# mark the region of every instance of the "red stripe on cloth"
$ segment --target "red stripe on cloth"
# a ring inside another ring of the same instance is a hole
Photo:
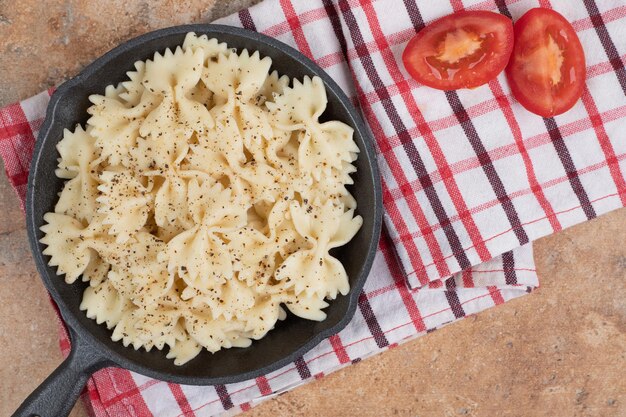
[[[0,132],[0,152],[8,165],[5,168],[9,176],[26,173],[26,176],[29,168],[28,163],[21,162],[23,158],[30,160],[35,139],[31,125],[24,112],[20,103],[14,103],[4,108],[0,115],[0,124],[3,128]],[[15,147],[16,143],[21,147],[19,152]],[[8,166],[9,162],[16,164],[13,166]]]
[[[243,412],[248,411],[252,408],[249,402],[246,402],[242,404],[241,403],[240,407]]]
[[[308,57],[314,60],[314,57],[307,40],[299,17],[295,10],[291,0],[280,0],[280,4],[290,28],[299,51]]]
[[[597,8],[597,6],[594,2],[590,4],[586,4],[590,17],[582,18],[572,22],[572,25],[576,32],[579,32],[600,26],[604,26],[608,23],[626,17],[626,6],[622,5],[605,11],[600,13]],[[601,23],[596,19],[601,19]]]
[[[131,391],[124,391],[114,390],[117,394],[107,399],[103,399],[103,405],[107,407],[122,400],[126,398],[131,397],[139,392],[147,389],[154,385],[160,384],[161,381],[150,379],[143,384],[139,386],[134,387]],[[109,369],[105,369],[97,372],[95,375],[102,374],[102,379],[107,379],[110,386],[113,387],[113,380],[109,373],[113,373],[117,372],[117,368],[113,368]]]
[[[462,279],[463,285],[467,288],[474,288],[474,283],[473,279],[472,270],[466,270],[462,272]]]
[[[480,270],[471,270],[472,273],[489,273],[498,272],[517,271],[536,272],[537,270],[536,269],[528,268],[504,268],[506,269],[502,269]],[[504,253],[513,255],[511,251],[507,252]],[[513,283],[510,285],[517,285],[519,284]]]
[[[523,138],[519,124],[512,111],[510,102],[505,96],[498,80],[495,79],[489,82],[489,86],[492,91],[509,126],[513,135],[517,149],[522,158],[525,168],[530,187],[537,201],[548,218],[554,232],[559,231],[563,228],[555,215],[554,217],[554,209],[546,197],[539,183],[531,160]]]
[[[429,282],[428,287],[430,289],[435,289],[440,288],[444,286],[444,280],[442,279],[438,279],[440,280],[437,280]]]
[[[552,7],[549,0],[538,0],[540,7],[552,9]]]
[[[339,335],[333,335],[328,339],[338,359],[340,364],[342,364],[350,362],[350,359],[342,343]]]
[[[394,255],[394,248],[385,228],[381,236],[380,245],[383,255],[391,273],[397,289],[405,307],[410,317],[414,324],[415,328],[418,332],[424,332],[426,327],[417,304],[411,293],[406,285],[406,275],[398,263],[397,259]]]
[[[499,305],[503,304],[505,302],[499,289],[495,286],[488,286],[489,293],[496,306]]]
[[[623,175],[612,144],[605,130],[602,118],[599,114],[597,107],[591,94],[587,86],[585,88],[582,97],[583,104],[588,114],[600,145],[608,165],[609,171],[615,184],[617,190],[623,190],[620,194],[621,203],[626,206],[626,182]]]
[[[272,394],[272,390],[266,376],[262,375],[264,376],[257,377],[255,380],[261,394],[265,396],[266,395]]]
[[[327,11],[325,7],[322,7],[305,12],[298,15],[299,20],[301,25],[305,25],[322,19],[326,17]],[[277,37],[283,35],[287,33],[291,30],[290,24],[286,21],[281,21],[281,22],[271,26],[264,30],[263,29],[263,33],[269,36],[273,37]]]
[[[90,378],[87,383],[87,387],[88,401],[85,400],[84,403],[87,407],[88,414],[91,416],[102,415],[107,415],[106,410],[103,404],[98,390],[95,385],[93,378]]]
[[[1,120],[2,123],[0,131],[0,141],[7,140],[19,135],[32,135],[30,124],[25,118],[24,115],[24,120],[16,122],[12,120]],[[22,107],[18,104],[15,104],[15,112],[18,108],[23,115]],[[4,112],[12,110],[3,109],[0,113],[0,119],[3,119],[2,115],[7,113]]]
[[[124,412],[129,413],[126,415],[135,415],[151,417],[152,415],[141,393],[141,389],[136,384],[129,371],[121,368],[109,368],[98,372],[104,377],[109,378],[111,387],[117,395],[109,400],[103,402],[109,414],[116,415],[123,415]],[[132,404],[133,414],[129,408],[129,400],[132,399]],[[155,381],[150,386],[155,384],[159,381]],[[146,383],[141,386],[145,389]]]
[[[184,417],[196,417],[189,403],[185,394],[182,390],[181,386],[179,384],[169,383],[167,384],[175,399]]]
[[[450,2],[452,6],[454,12],[456,12],[464,10],[464,6],[462,0],[450,0]]]
[[[587,67],[587,79],[588,79],[611,72],[614,69],[612,63],[608,61],[606,61]],[[626,55],[623,55],[618,58],[623,61],[626,61]]]
[[[314,375],[314,379],[318,380],[323,378],[324,377],[324,373],[322,372],[320,372]]]
[[[24,171],[25,172],[21,172],[11,175],[9,175],[7,171],[7,176],[14,187],[18,187],[18,186],[27,184],[28,180],[28,172]],[[5,170],[6,172],[6,168],[5,166]]]
[[[400,235],[400,239],[407,249],[413,256],[409,258],[413,268],[417,268],[423,264],[421,254],[412,238],[410,238],[410,232],[404,220],[404,218],[397,206],[394,199],[390,198],[390,194],[385,180],[381,177],[381,182],[383,193],[383,200],[386,209]],[[419,207],[413,214],[417,220],[418,227],[422,233],[427,233],[428,239],[426,239],[430,251],[434,259],[435,255],[439,257],[443,256],[432,232],[428,233],[424,228],[430,229],[425,215],[422,211],[420,205],[415,205]],[[426,275],[418,275],[418,279],[422,285],[426,284],[429,280]],[[447,267],[438,269],[438,273],[445,275],[449,274]],[[415,198],[414,194],[407,194],[408,201],[412,202]],[[436,243],[431,247],[429,243]]]

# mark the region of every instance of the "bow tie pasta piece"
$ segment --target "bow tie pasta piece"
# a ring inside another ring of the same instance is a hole
[[[273,275],[275,267],[275,256],[278,251],[278,245],[272,240],[259,231],[249,227],[245,227],[236,231],[225,233],[224,237],[229,241],[227,245],[230,252],[233,258],[233,269],[238,272],[238,279],[245,282],[249,287],[256,287],[263,290],[268,281]]]
[[[319,180],[315,182],[300,194],[309,201],[318,201],[337,200],[347,209],[355,209],[357,204],[356,200],[346,188],[346,186],[354,183],[349,175],[357,170],[351,163],[342,162],[342,170],[332,169],[328,175],[322,176]]]
[[[275,97],[275,102],[266,103],[272,114],[279,128],[290,131],[299,130],[298,162],[301,171],[308,173],[318,180],[324,175],[329,175],[332,168],[341,169],[343,161],[350,162],[354,161],[359,150],[352,138],[353,129],[345,124],[337,121],[332,121],[320,124],[317,120],[326,107],[327,99],[323,83],[319,77],[310,78],[306,77],[302,83],[295,80],[293,87],[285,89],[283,94]]]
[[[159,187],[155,189],[156,193],[154,197],[154,216],[156,224],[160,227],[165,228],[171,225],[180,225],[185,228],[190,227],[192,223],[188,220],[187,191],[187,182],[176,170],[168,169],[165,175],[165,179]]]
[[[273,71],[266,79],[261,88],[258,92],[257,99],[257,104],[261,105],[267,101],[271,102],[274,100],[274,96],[279,95],[283,93],[285,89],[289,84],[289,79],[286,75],[280,76],[277,71]]]
[[[97,286],[103,282],[106,278],[111,266],[110,264],[106,262],[98,255],[96,251],[92,251],[92,255],[89,263],[85,269],[82,274],[82,280],[85,282],[89,282],[89,285],[93,287]]]
[[[311,243],[298,233],[291,217],[290,210],[290,201],[283,199],[274,204],[267,217],[267,226],[270,240],[274,241],[278,252],[281,258],[286,258],[293,253],[304,248],[311,248]]]
[[[246,214],[245,208],[237,203],[237,199],[230,189],[225,189],[218,183],[211,184],[207,181],[201,183],[196,180],[191,180],[189,184],[188,198],[189,210],[192,218],[196,222],[195,226],[181,233],[168,242],[167,247],[168,269],[171,274],[177,273],[188,285],[194,288],[205,291],[233,277],[232,259],[231,255],[219,234],[245,226]]]
[[[212,353],[224,348],[246,347],[272,330],[289,312],[307,320],[325,320],[327,300],[349,291],[349,280],[341,263],[328,252],[347,243],[358,232],[363,220],[355,215],[356,201],[347,189],[359,150],[352,138],[352,128],[338,121],[318,122],[328,103],[322,79],[305,77],[300,82],[270,71],[272,60],[257,53],[232,49],[214,39],[189,33],[180,47],[155,53],[153,59],[135,62],[125,81],[107,87],[102,95],[91,95],[87,129],[66,130],[57,147],[60,156],[56,176],[67,180],[53,213],[44,215],[44,253],[69,284],[80,276],[89,283],[80,306],[87,316],[112,329],[112,339],[135,349],[169,348],[167,355],[177,366],[189,362],[204,349]]]
[[[136,61],[134,65],[135,67],[135,71],[130,71],[126,73],[129,78],[129,80],[122,82],[123,91],[119,91],[119,98],[123,100],[127,105],[136,106],[140,102],[145,90],[144,86],[141,82],[145,73],[145,62],[141,61]]]
[[[202,346],[195,341],[188,333],[185,328],[185,333],[181,340],[176,339],[173,345],[170,345],[170,348],[166,356],[167,359],[174,359],[174,364],[178,366],[182,365],[194,358],[201,352]]]
[[[162,99],[157,108],[150,113],[142,124],[140,132],[143,136],[151,135],[156,136],[165,132],[179,132],[186,138],[190,137],[194,132],[202,132],[213,126],[213,119],[204,104],[189,97],[189,95],[199,82],[203,67],[204,59],[204,51],[200,48],[194,50],[190,48],[184,51],[179,46],[173,54],[168,48],[163,55],[155,53],[153,60],[147,60],[145,68],[145,73],[142,83],[145,88]]]
[[[231,188],[225,188],[221,183],[209,180],[204,181],[200,181],[196,179],[189,180],[188,201],[189,212],[195,223],[211,228],[218,232],[227,232],[245,226],[246,214],[246,208],[241,202],[241,196],[234,194]]]
[[[63,138],[56,146],[61,156],[58,167],[55,173],[59,178],[70,179],[65,184],[55,208],[55,212],[66,214],[81,220],[91,221],[96,209],[97,184],[94,168],[95,161],[98,157],[98,151],[95,145],[95,138],[78,125],[73,133],[65,128]]]
[[[69,216],[61,214],[48,212],[44,216],[44,220],[46,224],[40,228],[45,236],[39,241],[47,246],[42,253],[51,257],[49,265],[58,267],[57,274],[65,274],[65,281],[71,284],[78,278],[88,266],[90,262],[95,255],[90,248],[93,244],[94,236],[94,229],[86,228],[77,220]]]
[[[148,176],[161,175],[165,174],[171,167],[177,167],[186,156],[191,146],[179,137],[168,135],[160,135],[162,136],[144,138],[139,136],[136,141],[136,145],[130,149],[125,166],[139,174]]]
[[[243,50],[239,56],[233,53],[226,55],[220,54],[216,62],[210,62],[208,67],[204,71],[202,78],[204,83],[216,96],[216,105],[211,109],[211,113],[216,120],[223,120],[227,118],[234,117],[243,137],[245,144],[252,153],[258,157],[258,152],[253,152],[260,147],[263,138],[268,139],[272,137],[272,127],[263,108],[255,104],[257,94],[264,84],[272,61],[268,57],[261,59],[257,51],[250,56],[247,50]]]
[[[289,256],[277,269],[276,279],[283,281],[289,279],[294,288],[296,296],[303,292],[307,297],[315,294],[334,299],[338,293],[345,295],[349,289],[348,277],[342,264],[328,253],[330,249],[343,245],[353,237],[362,225],[362,220],[360,216],[353,217],[353,210],[343,213],[343,207],[334,205],[332,201],[328,201],[323,205],[315,205],[303,206],[296,202],[291,203],[290,211],[296,230],[314,246],[310,249],[302,250]]]
[[[286,319],[286,313],[281,307],[279,302],[276,298],[267,297],[265,300],[257,302],[255,306],[250,309],[247,313],[246,325],[244,331],[253,339],[258,340],[264,337],[268,332],[274,328],[277,321]]]
[[[331,176],[331,169],[336,169],[341,170],[344,162],[350,162],[354,161],[359,150],[352,138],[353,132],[352,128],[343,123],[335,121],[331,121],[320,125],[312,124],[308,128],[301,136],[298,152],[299,156],[298,160],[302,171],[310,173],[318,182],[322,176]]]
[[[117,243],[123,243],[140,230],[144,225],[152,208],[152,197],[144,186],[128,172],[119,172],[105,171],[100,176],[102,183],[97,189],[102,193],[96,200],[100,205],[98,212],[106,215],[102,223],[110,226],[109,234],[116,236]]]
[[[86,288],[84,292],[82,301],[80,305],[80,310],[85,311],[88,318],[94,319],[99,324],[106,323],[107,328],[111,329],[119,323],[123,315],[132,307],[130,301],[122,296],[107,280],[95,286]]]
[[[330,305],[325,301],[323,295],[315,294],[309,295],[299,294],[297,295],[292,292],[286,292],[279,297],[285,304],[288,310],[297,316],[308,320],[321,321],[325,320],[327,316],[323,309]]]
[[[291,195],[295,192],[302,194],[313,186],[314,180],[310,173],[300,169],[298,159],[299,136],[301,132],[284,131],[279,129],[274,129],[274,140],[268,141],[265,153],[268,164],[276,169],[276,173],[278,176],[278,181],[281,185],[285,193]]]
[[[166,250],[166,244],[149,233],[140,232],[123,244],[110,244],[102,242],[97,242],[92,246],[104,260],[113,265],[107,276],[110,283],[117,289],[120,294],[129,299],[137,306],[150,306],[169,292],[173,285],[173,278],[167,271],[167,261],[159,255]]]
[[[255,292],[243,282],[231,278],[222,285],[218,302],[211,306],[211,311],[214,319],[223,318],[230,321],[234,319],[241,320],[247,317],[248,311],[255,306]]]
[[[128,152],[134,146],[139,135],[139,130],[143,120],[159,103],[158,97],[148,91],[144,91],[137,104],[130,104],[118,97],[114,96],[90,95],[89,100],[94,104],[86,110],[91,116],[86,123],[92,127],[91,133],[96,139],[96,145],[101,151],[102,158],[107,159],[111,165],[121,165],[128,166]]]
[[[248,312],[256,303],[256,295],[253,289],[237,279],[233,279],[225,282],[205,293],[188,286],[182,291],[181,298],[187,303],[187,307],[200,314],[209,315],[215,319],[221,318],[230,321],[244,319],[248,316]]]
[[[276,200],[283,188],[279,181],[279,176],[275,169],[269,165],[264,163],[259,163],[254,160],[247,163],[241,167],[235,170],[235,174],[238,174],[240,179],[244,181],[243,190],[248,195],[252,204],[262,201],[268,201],[272,202]]]
[[[221,152],[213,150],[208,144],[190,144],[190,151],[181,164],[182,172],[189,173],[193,172],[196,176],[201,178],[204,174],[216,181],[219,181],[228,186],[230,182],[235,180],[234,173],[225,157]]]
[[[199,137],[199,143],[210,148],[210,149],[220,153],[227,160],[230,167],[234,168],[239,166],[246,161],[246,157],[244,152],[243,141],[236,120],[232,117],[227,117],[216,123],[215,129],[212,133],[214,134]]]
[[[226,320],[222,319],[214,319],[210,314],[208,315],[195,312],[190,312],[185,315],[185,328],[194,340],[212,353],[219,351],[223,348],[240,347],[249,347],[252,341],[247,337],[243,336],[245,327],[245,324],[239,321]]]
[[[317,123],[319,117],[325,110],[327,103],[327,97],[323,82],[318,76],[312,78],[305,76],[302,82],[294,78],[292,87],[285,87],[283,93],[275,96],[273,102],[264,103],[272,114],[276,124],[279,128],[286,130],[303,130],[309,125],[313,123]]]
[[[221,54],[228,54],[228,48],[226,43],[221,43],[215,38],[210,39],[205,35],[198,36],[194,33],[190,32],[185,37],[182,47],[185,51],[189,49],[193,50],[202,49],[204,56],[204,64],[206,65],[209,60],[216,59],[217,56]]]
[[[154,347],[160,350],[166,345],[174,346],[177,340],[184,338],[185,330],[179,322],[182,312],[174,309],[163,309],[158,307],[151,309],[137,309],[127,310],[123,315],[113,331],[112,340],[117,341],[121,340],[125,347],[131,345],[136,350],[142,347],[149,351]]]
[[[190,229],[177,235],[169,241],[167,249],[168,269],[171,275],[177,273],[185,282],[189,286],[200,290],[208,291],[218,284],[232,278],[233,274],[231,254],[226,250],[224,242],[206,226],[197,225]]]
[[[269,71],[272,62],[269,57],[260,58],[258,51],[251,54],[245,49],[238,55],[234,53],[224,54],[219,54],[216,62],[209,62],[208,67],[204,71],[202,75],[202,79],[207,87],[217,95],[232,102],[236,99],[244,103],[250,101],[259,91],[263,87]]]
[[[85,171],[89,172],[89,165],[99,156],[95,144],[95,138],[89,134],[89,128],[86,132],[80,125],[77,125],[74,132],[64,128],[63,139],[55,146],[60,155],[58,166],[54,173],[60,178],[69,179],[74,178]]]

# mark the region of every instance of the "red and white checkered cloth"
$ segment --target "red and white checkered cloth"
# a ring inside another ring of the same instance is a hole
[[[263,32],[299,49],[323,67],[360,107],[376,139],[384,190],[385,228],[371,274],[360,297],[356,316],[345,330],[321,343],[304,357],[276,372],[236,384],[203,387],[183,386],[154,380],[122,369],[110,368],[95,373],[83,397],[95,416],[205,416],[243,411],[267,398],[464,317],[530,292],[538,284],[530,241],[626,205],[626,69],[626,5],[623,1],[580,2],[539,0],[434,1],[268,0],[218,22]],[[553,119],[543,119],[524,110],[512,97],[503,75],[478,89],[442,93],[419,85],[408,76],[399,59],[405,44],[425,23],[462,8],[498,11],[515,19],[536,6],[553,7],[573,23],[586,52],[588,80],[582,99],[572,110]],[[49,91],[0,110],[0,150],[10,180],[23,201],[34,141],[45,114]],[[67,353],[70,343],[62,330],[61,347]],[[406,281],[417,291],[407,290]]]

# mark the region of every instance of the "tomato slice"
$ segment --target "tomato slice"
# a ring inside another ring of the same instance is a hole
[[[411,76],[420,83],[436,89],[445,90],[453,90],[463,88],[474,88],[484,84],[497,76],[505,67],[510,57],[513,46],[513,25],[510,19],[500,14],[487,11],[461,11],[436,20],[417,33],[408,43],[402,56],[405,67]]]
[[[527,110],[544,117],[551,117],[563,113],[571,108],[581,96],[584,88],[586,71],[584,52],[576,33],[571,24],[560,14],[550,9],[536,8],[528,11],[514,25],[515,41],[513,53],[506,72],[513,95]]]

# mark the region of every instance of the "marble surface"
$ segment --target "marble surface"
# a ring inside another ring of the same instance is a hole
[[[538,241],[534,249],[542,287],[532,294],[467,319],[270,400],[248,412],[250,416],[557,416],[626,416],[626,260],[626,208]],[[183,23],[206,22],[249,4],[250,0],[122,1],[68,0],[64,1],[0,0],[0,106],[24,98],[74,75],[91,60],[122,41],[152,29]],[[29,253],[23,219],[16,197],[4,176],[0,176],[0,415],[9,415],[19,404],[61,361],[57,340],[57,323]],[[71,416],[86,416],[85,408],[78,403]]]

